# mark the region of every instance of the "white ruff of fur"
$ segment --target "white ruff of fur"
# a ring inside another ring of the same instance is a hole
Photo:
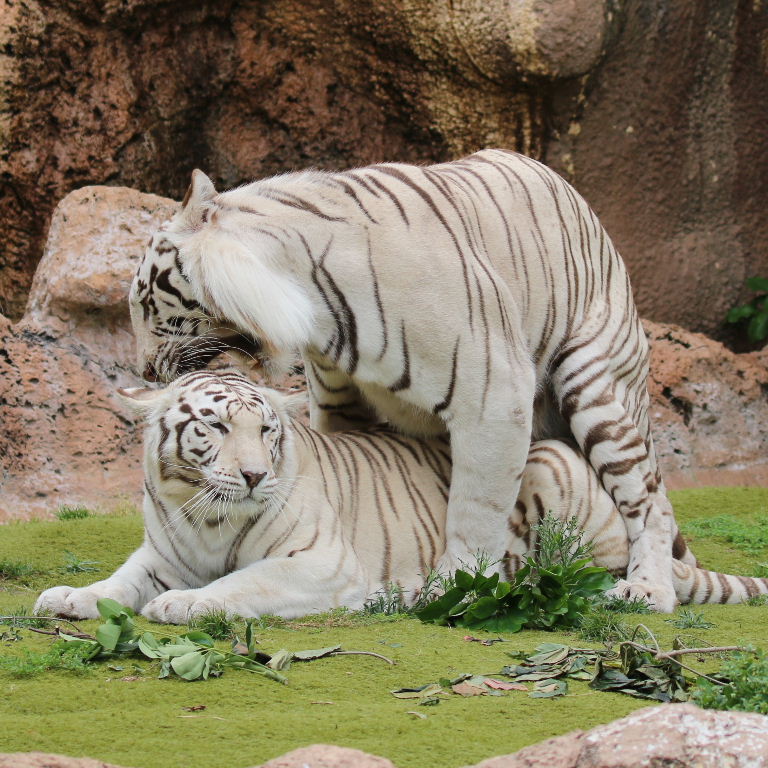
[[[314,315],[311,300],[290,274],[278,267],[280,245],[270,242],[268,238],[251,235],[246,231],[230,232],[208,227],[188,238],[177,236],[172,238],[182,253],[186,272],[194,286],[202,286],[202,295],[198,299],[204,304],[212,302],[217,315],[243,330],[259,330],[258,336],[280,350],[296,350],[306,343],[313,327]]]

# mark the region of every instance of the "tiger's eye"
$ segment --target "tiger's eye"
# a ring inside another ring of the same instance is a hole
[[[262,434],[265,434],[271,431],[271,427],[270,426],[265,424],[265,425],[262,426],[261,431]]]

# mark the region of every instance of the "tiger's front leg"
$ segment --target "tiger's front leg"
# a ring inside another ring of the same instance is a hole
[[[498,375],[497,383],[484,398],[481,393],[460,398],[445,420],[449,429],[453,465],[446,523],[446,549],[436,568],[442,573],[452,572],[464,565],[474,565],[479,554],[490,559],[492,572],[504,573],[508,527],[520,487],[529,449],[532,427],[534,380],[533,370],[521,370],[518,375]]]
[[[97,603],[99,599],[110,598],[136,611],[140,610],[146,603],[165,590],[182,585],[182,581],[176,574],[169,572],[167,564],[148,545],[144,544],[130,556],[128,560],[110,577],[82,588],[75,588],[65,585],[53,587],[42,592],[34,605],[34,613],[48,613],[69,618],[82,619],[99,618]]]
[[[328,610],[342,605],[355,609],[361,608],[367,593],[367,584],[361,567],[355,555],[349,549],[339,552],[324,549],[298,553],[291,557],[283,556],[264,559],[222,577],[201,588],[169,591],[158,596],[144,607],[142,614],[150,620],[162,623],[185,624],[196,616],[220,610],[229,616],[255,617],[268,614],[291,618]]]

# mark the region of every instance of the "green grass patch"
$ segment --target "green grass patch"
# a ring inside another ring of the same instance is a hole
[[[157,768],[246,768],[303,745],[322,742],[358,748],[388,757],[401,768],[467,765],[577,728],[586,729],[624,715],[650,703],[619,694],[593,691],[585,681],[569,681],[569,695],[551,699],[535,699],[518,690],[499,697],[454,695],[429,708],[393,697],[389,691],[467,674],[494,675],[513,661],[508,652],[531,652],[542,642],[601,647],[600,640],[586,641],[576,633],[525,630],[491,645],[468,641],[464,629],[426,625],[408,616],[354,613],[340,610],[292,621],[266,616],[254,624],[257,640],[267,653],[341,645],[346,650],[374,651],[395,660],[394,667],[371,656],[335,656],[290,666],[285,686],[239,670],[226,670],[222,677],[201,682],[157,678],[157,663],[131,658],[95,662],[88,676],[53,667],[23,679],[1,669],[0,752],[38,750],[88,756],[112,763]],[[30,609],[40,590],[63,582],[78,587],[111,573],[142,541],[141,517],[130,514],[23,523],[0,526],[0,560],[28,563],[36,571],[23,578],[0,581],[0,616]],[[768,645],[768,605],[695,606],[703,621],[717,625],[709,629],[679,629],[666,622],[667,616],[612,612],[630,628],[643,621],[666,648],[681,633],[692,643]],[[748,524],[755,524],[768,506],[768,490],[731,488],[677,492],[671,495],[680,521],[731,514]],[[705,566],[748,575],[768,559],[768,551],[751,553],[700,531],[691,546]],[[1,657],[24,659],[27,652],[45,656],[52,647],[51,639],[21,629],[22,641],[0,643]],[[81,560],[99,562],[100,573],[64,573],[64,551],[75,552]],[[136,626],[160,635],[165,629],[137,617]],[[693,665],[711,673],[720,669],[720,659]],[[82,630],[93,635],[100,621],[77,622]],[[245,623],[235,621],[234,633],[244,638]],[[499,636],[475,630],[473,636],[489,640]],[[414,717],[409,711],[419,711],[428,718]]]
[[[77,506],[67,506],[61,505],[54,513],[58,520],[65,521],[85,518],[91,516],[92,512],[88,508]]]

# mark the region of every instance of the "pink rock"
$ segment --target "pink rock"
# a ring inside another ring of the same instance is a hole
[[[691,704],[669,704],[640,710],[613,722],[587,731],[577,731],[527,747],[511,755],[492,758],[478,764],[473,768],[659,768],[666,766],[677,768],[763,768],[768,765],[768,717],[750,713],[703,710]]]
[[[294,750],[282,756],[273,759],[264,764],[259,768],[395,768],[394,764],[388,759],[372,755],[356,749],[322,744],[317,744]]]

